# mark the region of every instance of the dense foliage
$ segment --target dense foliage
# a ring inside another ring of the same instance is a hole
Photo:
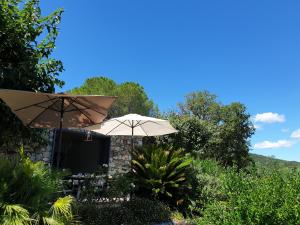
[[[95,203],[84,203],[79,205],[78,210],[80,218],[83,224],[90,225],[112,225],[116,224],[137,225],[143,225],[152,224],[156,223],[169,221],[171,216],[171,212],[169,208],[164,204],[155,200],[152,200],[140,198],[134,198],[127,202],[127,201],[117,204],[112,205],[112,204],[103,203],[99,204]]]
[[[192,191],[189,195],[189,199],[188,204],[185,208],[185,214],[190,217],[194,218],[195,217],[197,218],[203,216],[203,212],[206,207],[213,201],[218,200],[224,200],[224,195],[221,190],[222,183],[221,180],[225,173],[226,169],[221,166],[214,160],[194,160],[192,164],[193,172],[193,176],[190,177],[190,182],[192,187]]]
[[[237,166],[238,169],[246,167],[251,160],[249,156],[249,150],[250,146],[249,139],[254,133],[254,127],[250,120],[250,115],[248,114],[244,105],[240,103],[232,103],[228,105],[224,105],[216,101],[216,96],[205,91],[203,92],[194,92],[186,96],[186,99],[184,103],[179,104],[179,112],[174,112],[170,113],[166,116],[172,124],[179,132],[168,137],[162,137],[160,143],[164,144],[171,144],[176,148],[181,147],[192,153],[195,158],[204,159],[210,158],[215,159],[225,167],[232,166]]]
[[[86,80],[85,82],[81,87],[72,89],[69,93],[76,94],[106,95],[114,96],[118,97],[116,101],[112,107],[109,112],[109,117],[116,117],[125,115],[131,113],[135,113],[148,116],[156,112],[156,107],[154,107],[153,103],[148,97],[144,90],[144,88],[137,83],[131,82],[127,82],[119,84],[108,78],[104,77],[93,77]]]
[[[132,154],[133,159],[132,162],[132,173],[137,187],[136,194],[148,197],[156,198],[168,202],[171,206],[179,205],[184,201],[190,188],[188,181],[188,176],[190,165],[192,161],[191,157],[187,155],[183,150],[177,150],[170,148],[161,148],[154,146],[149,146],[147,147],[135,149]]]
[[[21,157],[20,161],[7,159],[3,157],[0,158],[0,224],[12,225],[25,224],[45,224],[49,225],[60,224],[68,224],[73,221],[72,206],[73,200],[72,196],[60,197],[58,192],[62,191],[61,178],[61,174],[50,170],[43,163],[39,162],[34,163],[26,157],[21,150]]]
[[[236,172],[236,170],[230,168],[226,169],[222,168],[212,161],[199,161],[198,166],[199,170],[198,181],[203,184],[198,188],[198,197],[197,204],[193,205],[195,211],[200,212],[201,218],[194,215],[193,220],[197,224],[249,224],[300,224],[300,171],[296,169],[289,169],[285,167],[279,167],[275,165],[267,167],[256,167],[246,172]]]
[[[42,16],[38,0],[29,0],[25,2],[21,0],[1,0],[0,9],[0,88],[11,89],[46,92],[54,92],[55,85],[61,86],[64,83],[58,79],[58,75],[63,69],[62,62],[50,57],[55,45],[56,38],[58,34],[58,25],[63,11],[59,9],[47,16]],[[0,133],[0,147],[4,145],[5,149],[11,148],[12,149],[22,141],[29,144],[32,139],[40,137],[34,131],[24,127],[21,123],[0,100],[0,122],[1,126]]]

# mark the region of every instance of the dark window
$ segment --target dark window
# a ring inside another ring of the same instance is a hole
[[[64,129],[62,133],[62,138],[61,157],[60,168],[65,168],[71,170],[72,173],[90,173],[95,171],[99,165],[108,164],[109,160],[110,138],[106,136],[100,135],[92,132],[92,140],[87,140],[87,133],[82,131],[68,130]],[[55,137],[54,156],[53,161],[53,165],[56,165],[56,158],[58,147],[58,132],[56,132]]]

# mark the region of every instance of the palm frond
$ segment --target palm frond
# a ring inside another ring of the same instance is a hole
[[[29,212],[24,208],[20,205],[16,204],[4,204],[2,207],[3,211],[3,214],[1,220],[1,224],[6,225],[31,225],[33,221],[30,217]]]
[[[137,182],[137,185],[140,189],[142,193],[144,189],[145,191],[151,192],[154,197],[173,198],[177,195],[184,194],[179,192],[186,189],[187,174],[186,172],[192,162],[192,158],[188,155],[181,149],[177,150],[170,148],[165,149],[153,146],[149,146],[143,148],[135,149],[132,155],[133,157],[132,164],[133,170],[133,174]]]
[[[73,218],[72,209],[72,205],[74,201],[74,199],[72,196],[68,195],[68,196],[63,197],[56,200],[50,209],[50,212],[52,216],[52,218],[60,218],[70,220]]]
[[[56,220],[55,218],[51,217],[43,217],[43,223],[46,225],[64,225],[64,223]]]
[[[62,188],[60,180],[63,175],[61,172],[50,169],[44,164],[40,162],[33,162],[27,157],[22,148],[20,151],[20,160],[10,160],[0,155],[0,224],[9,225],[21,225],[52,224],[67,224],[73,219],[71,206],[72,198],[71,196],[57,199],[58,193]],[[52,207],[48,203],[57,200]]]

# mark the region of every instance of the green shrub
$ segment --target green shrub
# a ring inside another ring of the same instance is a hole
[[[192,160],[190,156],[186,155],[183,150],[179,150],[160,148],[153,146],[149,146],[147,147],[135,149],[132,154],[133,159],[132,162],[132,172],[137,188],[136,193],[143,196],[156,198],[167,202],[173,205],[181,204],[190,188],[187,178],[187,175],[189,171]]]
[[[119,207],[113,205],[109,205],[106,203],[102,203],[96,204],[98,203],[85,202],[87,203],[79,203],[78,206],[78,214],[80,218],[80,221],[85,225],[105,225],[107,224],[112,225],[116,225],[121,224],[122,219],[122,215],[121,211]]]
[[[154,223],[159,222],[169,221],[171,214],[170,209],[164,204],[158,201],[141,198],[134,198],[127,202],[126,201],[119,204],[103,203],[83,203],[79,205],[78,211],[82,222],[87,225],[122,225],[120,224],[129,225],[145,225]]]
[[[106,192],[106,195],[111,198],[116,197],[123,197],[128,196],[131,192],[133,188],[133,183],[132,176],[128,173],[126,174],[118,174],[114,176],[113,176],[109,179],[108,180],[108,186],[109,186]]]
[[[241,224],[245,225],[256,224],[274,225],[293,224],[300,224],[300,172],[296,170],[284,169],[278,169],[270,168],[259,172],[252,172],[251,174],[243,172],[238,173],[233,170],[227,170],[222,180],[221,192],[227,197],[222,200],[217,200],[210,203],[204,211],[204,216],[196,222],[199,224]]]
[[[224,176],[226,170],[222,167],[214,160],[194,160],[193,163],[193,169],[192,169],[189,177],[192,188],[189,198],[188,204],[185,211],[186,215],[194,217],[195,216],[199,216],[203,215],[203,211],[208,204],[214,201],[224,199],[224,194],[221,187],[222,185],[222,176]]]
[[[73,220],[72,209],[73,198],[71,196],[59,197],[58,192],[62,190],[62,187],[60,181],[62,174],[51,171],[42,162],[33,162],[25,156],[21,149],[21,157],[20,161],[14,161],[1,157],[0,160],[0,224],[67,224]]]

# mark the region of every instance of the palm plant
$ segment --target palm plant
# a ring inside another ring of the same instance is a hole
[[[149,195],[155,198],[178,204],[182,201],[182,198],[186,193],[189,187],[187,176],[192,160],[192,158],[181,149],[179,150],[175,150],[171,148],[164,148],[153,146],[146,146],[148,147],[134,149],[132,153],[133,160],[132,161],[132,173],[138,189],[137,194]]]
[[[60,197],[58,193],[63,189],[60,180],[62,174],[51,170],[41,162],[32,162],[29,158],[25,156],[22,149],[20,152],[20,161],[12,160],[2,157],[0,159],[0,224],[14,225],[29,224],[43,224],[47,225],[62,224],[69,224],[73,220],[72,209],[73,197],[70,196]]]

